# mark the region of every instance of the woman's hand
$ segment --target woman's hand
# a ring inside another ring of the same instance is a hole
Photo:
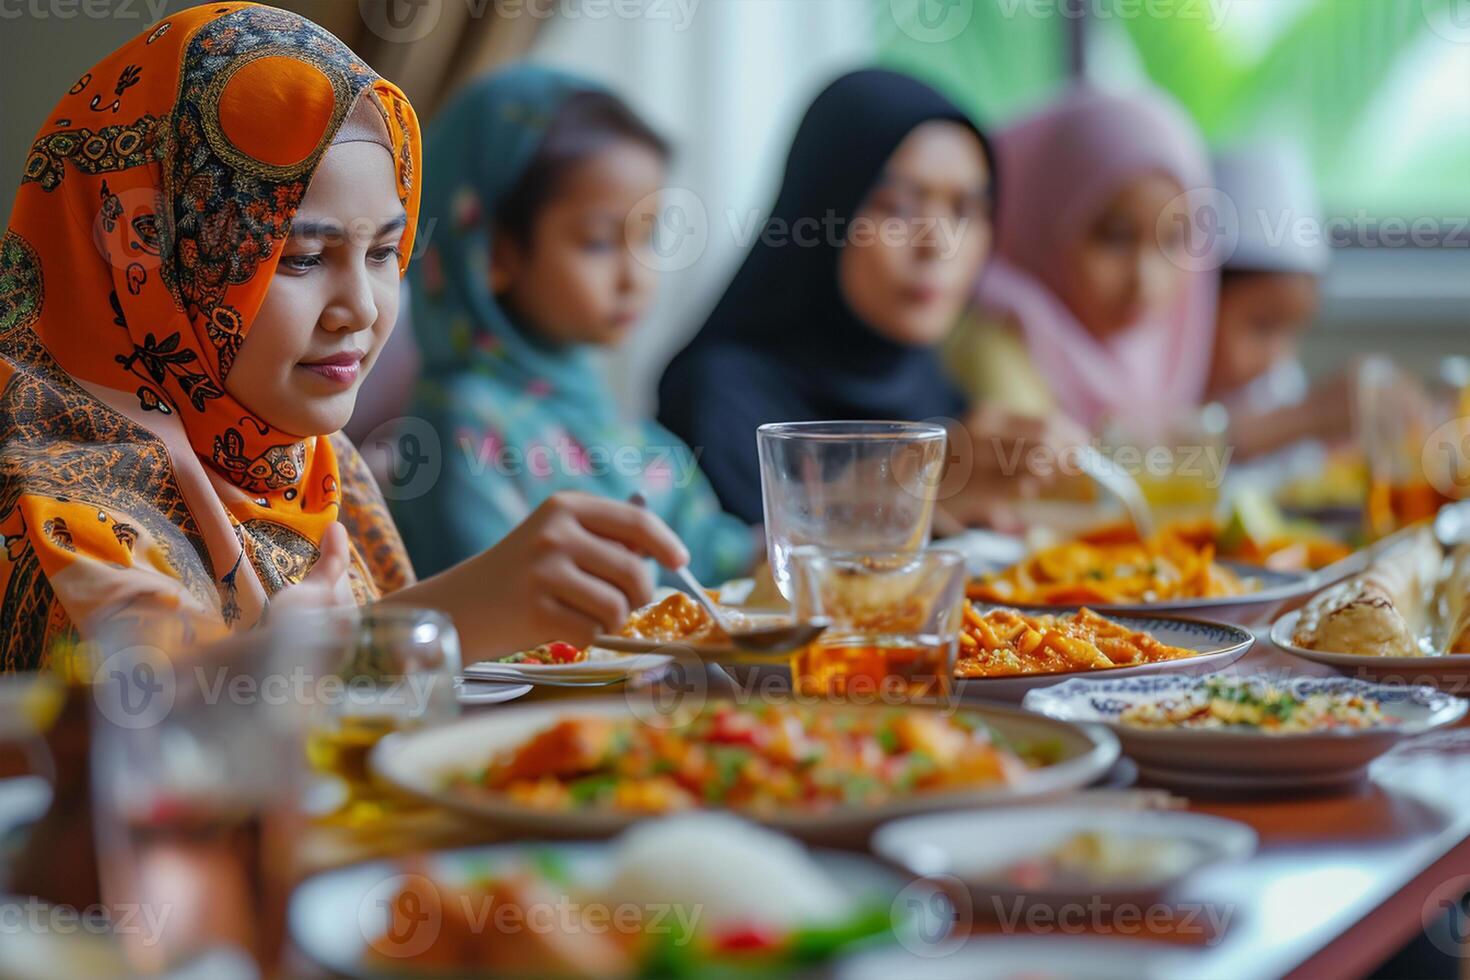
[[[354,605],[354,598],[347,574],[350,561],[350,550],[347,532],[342,524],[334,522],[327,527],[320,544],[318,560],[301,582],[281,589],[271,601],[270,610],[300,610],[321,609]]]
[[[496,546],[436,576],[387,597],[384,601],[438,608],[452,616],[467,652],[466,661],[529,648],[555,639],[586,647],[597,633],[619,631],[632,610],[652,600],[655,581],[645,560],[647,556],[672,569],[688,563],[689,554],[676,535],[653,513],[628,503],[577,493],[558,493],[547,500]]]

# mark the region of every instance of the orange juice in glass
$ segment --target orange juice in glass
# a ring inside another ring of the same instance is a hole
[[[820,619],[829,623],[827,630],[792,659],[793,688],[801,695],[854,701],[936,703],[946,699],[950,691],[964,601],[965,567],[960,554],[936,550],[913,552],[839,552],[806,545],[792,551],[793,605],[797,620]]]

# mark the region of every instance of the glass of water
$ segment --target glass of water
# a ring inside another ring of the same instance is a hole
[[[929,543],[937,493],[946,460],[946,429],[940,424],[881,421],[833,421],[765,424],[757,430],[767,548],[775,581],[784,598],[793,599],[791,550],[812,544],[841,551],[918,551]]]

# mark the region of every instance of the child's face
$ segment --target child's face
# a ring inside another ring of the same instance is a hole
[[[395,192],[395,170],[386,148],[370,142],[350,142],[329,146],[297,212],[269,290],[224,382],[228,392],[276,429],[298,436],[323,435],[340,429],[350,418],[361,380],[371,368],[395,324],[399,300],[399,247],[406,216]]]
[[[971,129],[949,121],[929,121],[914,129],[889,158],[881,183],[872,191],[854,219],[841,250],[838,273],[843,296],[854,313],[880,335],[905,345],[927,346],[942,342],[963,309],[974,281],[991,248],[992,226],[988,200],[990,174],[980,141]]]
[[[638,256],[651,237],[657,215],[657,195],[666,180],[665,161],[653,149],[632,140],[620,140],[579,162],[566,173],[555,197],[535,215],[528,244],[503,235],[496,238],[490,278],[496,295],[547,339],[560,344],[611,344],[617,342],[646,314],[654,296],[657,272]]]
[[[1132,180],[1110,199],[1079,240],[1058,259],[1062,263],[1056,280],[1060,297],[1091,335],[1104,340],[1132,327],[1149,314],[1167,307],[1180,289],[1184,269],[1175,259],[1186,240],[1187,211],[1179,197],[1184,191],[1174,179],[1161,174],[1148,174]]]
[[[1316,277],[1303,273],[1256,273],[1226,278],[1221,288],[1210,389],[1212,397],[1220,397],[1240,389],[1265,373],[1281,361],[1295,356],[1301,337],[1316,314],[1319,303],[1319,286]]]

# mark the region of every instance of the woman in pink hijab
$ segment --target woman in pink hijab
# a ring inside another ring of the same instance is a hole
[[[978,283],[975,313],[957,331],[948,348],[949,364],[977,404],[1024,417],[1063,416],[1096,433],[1113,421],[1135,434],[1145,434],[1200,403],[1207,382],[1219,275],[1211,253],[1215,213],[1208,208],[1211,169],[1199,131],[1181,108],[1156,91],[1119,95],[1078,87],[1048,107],[1000,132],[997,142],[1000,197],[997,250]]]

